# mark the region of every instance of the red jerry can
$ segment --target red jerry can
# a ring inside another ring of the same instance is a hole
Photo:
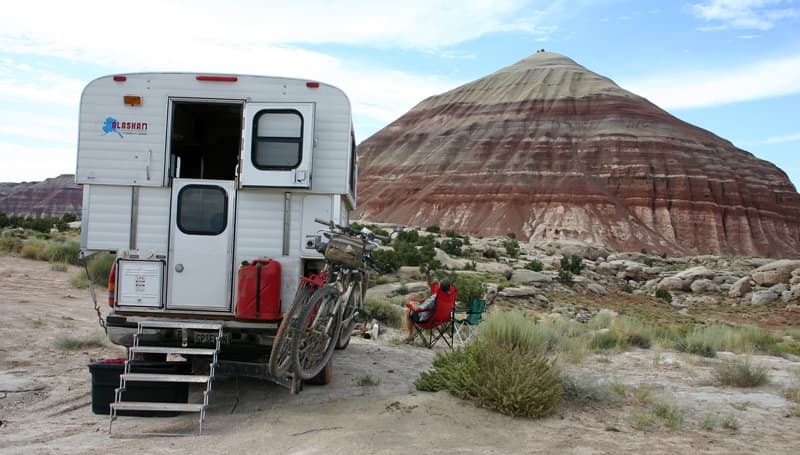
[[[281,278],[281,267],[279,262],[272,260],[257,260],[243,264],[238,273],[238,297],[236,309],[236,317],[243,319],[274,320],[281,318],[280,290]]]

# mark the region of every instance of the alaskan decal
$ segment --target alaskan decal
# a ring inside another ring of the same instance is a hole
[[[147,135],[148,124],[145,122],[140,122],[120,121],[112,117],[107,117],[104,122],[102,127],[103,135],[115,134],[122,138],[126,135]]]

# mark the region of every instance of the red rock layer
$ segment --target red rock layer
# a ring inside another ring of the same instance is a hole
[[[0,211],[10,216],[55,217],[60,217],[67,213],[72,213],[80,217],[82,204],[82,188],[74,183],[74,175],[66,174],[55,178],[47,179],[41,182],[9,183],[0,183]]]
[[[649,253],[763,255],[781,257],[800,255],[800,197],[783,171],[709,132],[679,120],[658,107],[558,54],[538,53],[520,62],[449,92],[428,99],[359,145],[360,169],[358,218],[420,226],[434,225],[474,235],[502,235],[512,232],[522,239],[576,239],[602,243],[619,250],[645,250]]]

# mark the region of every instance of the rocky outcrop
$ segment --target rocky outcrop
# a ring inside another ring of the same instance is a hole
[[[82,204],[82,188],[74,183],[75,175],[65,174],[54,178],[47,179],[41,182],[5,183],[0,183],[0,212],[4,212],[9,216],[36,217],[60,217],[69,212],[80,217]]]
[[[511,231],[519,238],[540,241],[574,239],[605,245],[621,251],[667,252],[670,256],[705,253],[789,257],[800,255],[800,195],[781,170],[713,134],[673,117],[645,99],[624,90],[611,81],[558,54],[541,52],[485,77],[426,100],[360,145],[359,217],[370,220],[422,226],[434,225],[474,235],[504,235]]]

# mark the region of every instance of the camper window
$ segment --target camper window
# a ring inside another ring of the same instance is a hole
[[[188,185],[181,189],[178,196],[177,215],[177,225],[182,232],[191,235],[217,235],[225,231],[227,223],[227,195],[224,189],[218,186],[202,185]]]
[[[262,170],[273,169],[291,169],[297,167],[302,161],[303,119],[300,113],[294,110],[265,110],[258,113],[254,120],[255,124],[251,159],[255,167]]]

